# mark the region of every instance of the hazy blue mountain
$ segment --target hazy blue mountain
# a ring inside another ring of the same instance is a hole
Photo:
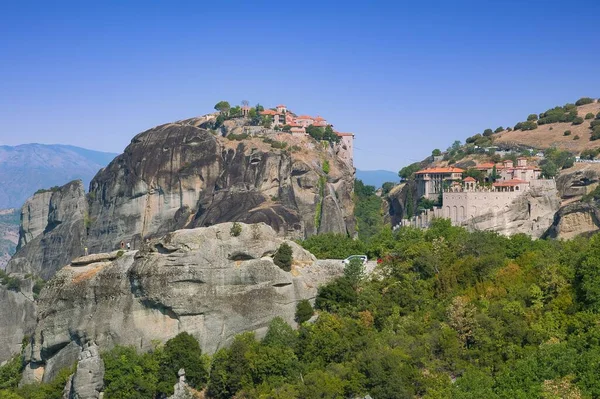
[[[362,170],[356,169],[356,178],[362,180],[364,184],[369,185],[375,186],[377,188],[381,187],[383,183],[387,182],[391,182],[398,183],[400,179],[399,178],[397,172],[388,171],[386,170]]]
[[[64,184],[75,179],[82,179],[86,187],[98,170],[107,165],[117,154],[107,153],[66,145],[23,144],[16,146],[0,146],[0,209],[7,208],[20,208],[26,199],[39,189]]]

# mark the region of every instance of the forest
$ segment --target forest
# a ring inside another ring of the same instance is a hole
[[[403,228],[394,231],[375,222],[362,222],[364,238],[355,240],[345,235],[327,234],[312,237],[301,244],[320,258],[339,258],[358,253],[380,258],[381,262],[373,273],[366,275],[360,264],[351,263],[340,278],[320,288],[313,305],[301,301],[297,313],[298,326],[290,326],[279,318],[273,319],[264,338],[248,333],[237,336],[231,346],[209,356],[201,351],[196,338],[183,333],[148,353],[137,353],[134,348],[118,347],[102,354],[105,364],[105,398],[164,398],[172,393],[179,368],[184,367],[191,386],[209,398],[289,399],[296,398],[385,398],[600,398],[600,236],[563,241],[533,240],[522,234],[506,237],[490,232],[469,232],[439,218],[426,230]],[[0,399],[61,398],[64,383],[71,370],[58,374],[62,380],[40,385],[17,387],[22,364],[20,357],[0,368]],[[377,206],[357,207],[374,221]],[[370,204],[371,190],[361,196]]]

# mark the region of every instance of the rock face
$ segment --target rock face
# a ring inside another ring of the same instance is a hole
[[[65,399],[96,399],[100,397],[104,383],[104,363],[100,356],[98,346],[92,342],[83,349],[78,358],[77,368],[74,374],[67,383],[63,397]]]
[[[23,339],[26,335],[31,335],[35,327],[36,321],[36,307],[34,301],[29,298],[22,293],[9,290],[0,284],[0,364],[9,359],[20,352]]]
[[[579,235],[597,232],[600,228],[600,210],[597,204],[593,202],[588,203],[578,201],[562,207],[556,214],[552,225],[545,236],[551,238],[570,239]]]
[[[48,223],[48,217],[50,200],[52,196],[52,191],[45,191],[40,193],[36,193],[25,202],[21,209],[21,223],[19,233],[19,240],[17,250],[21,248],[43,233]]]
[[[590,198],[588,201],[582,201],[583,197],[587,194],[591,193],[598,185],[600,181],[600,175],[596,164],[576,164],[575,170],[565,173],[561,173],[557,180],[557,186],[564,201],[560,209],[556,214],[552,225],[545,236],[550,238],[567,239],[573,238],[579,235],[585,235],[597,232],[600,228],[600,208],[598,202]]]
[[[543,236],[554,221],[554,216],[560,207],[560,199],[559,192],[552,181],[547,182],[532,185],[531,189],[508,205],[501,209],[490,210],[489,212],[467,220],[461,225],[471,230],[488,230],[497,232],[504,235],[523,233],[538,239]],[[391,222],[392,226],[399,224],[405,214],[406,209],[409,205],[416,209],[416,188],[413,182],[395,187],[391,192],[387,199],[389,214],[386,218]]]
[[[318,286],[342,274],[342,265],[338,262],[319,261],[292,241],[286,241],[266,224],[243,225],[239,236],[231,236],[232,222],[204,228],[179,230],[145,243],[139,251],[127,251],[115,260],[108,256],[96,260],[76,261],[60,270],[41,292],[38,308],[38,323],[26,353],[27,368],[24,374],[25,382],[37,379],[48,380],[59,370],[74,363],[87,343],[96,342],[101,351],[117,345],[132,345],[141,350],[151,349],[153,340],[165,341],[184,331],[195,335],[204,351],[211,353],[228,344],[235,335],[244,331],[255,331],[259,336],[265,332],[271,319],[279,315],[292,325],[296,304],[299,300],[315,298]],[[273,263],[272,256],[284,241],[294,248],[294,264],[291,272],[285,272]]]
[[[554,220],[554,216],[560,207],[560,198],[554,185],[549,184],[541,186],[534,186],[527,192],[516,199],[509,205],[502,209],[490,212],[472,219],[465,224],[468,229],[475,230],[488,230],[495,231],[504,235],[511,235],[519,233],[523,233],[535,238],[539,238],[543,236],[550,227]]]
[[[17,252],[9,262],[6,270],[11,273],[34,273],[45,279],[49,278],[60,268],[71,261],[72,257],[82,255],[85,244],[85,220],[87,213],[87,205],[83,183],[79,180],[68,183],[56,191],[36,194],[25,203],[22,210],[22,223],[20,231],[19,246]]]
[[[294,152],[274,149],[258,138],[238,142],[216,136],[207,130],[196,126],[198,121],[192,120],[156,127],[136,136],[124,152],[94,178],[90,186],[90,225],[88,242],[91,252],[101,252],[116,249],[121,241],[131,242],[135,249],[147,238],[157,237],[175,229],[201,227],[229,221],[253,223],[265,222],[281,234],[292,237],[303,237],[321,232],[353,233],[354,226],[352,198],[354,170],[329,151],[315,145],[308,151]],[[329,175],[323,173],[321,164],[326,159],[332,166]]]

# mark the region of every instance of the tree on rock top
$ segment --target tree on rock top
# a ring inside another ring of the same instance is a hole
[[[219,101],[214,107],[214,109],[224,114],[227,114],[231,108],[229,102],[225,101]]]

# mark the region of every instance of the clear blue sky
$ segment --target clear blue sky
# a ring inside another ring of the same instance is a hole
[[[486,128],[511,125],[533,113],[586,96],[600,97],[600,53],[598,49],[600,1],[478,1],[313,2],[275,1],[264,2],[140,1],[57,2],[3,1],[0,5],[0,144],[11,145],[32,142],[71,144],[104,151],[121,152],[133,135],[158,124],[208,113],[219,99],[237,103],[244,99],[270,107],[283,102],[296,112],[324,115],[338,130],[356,133],[356,167],[363,169],[396,169],[427,156],[434,147],[444,148]]]

